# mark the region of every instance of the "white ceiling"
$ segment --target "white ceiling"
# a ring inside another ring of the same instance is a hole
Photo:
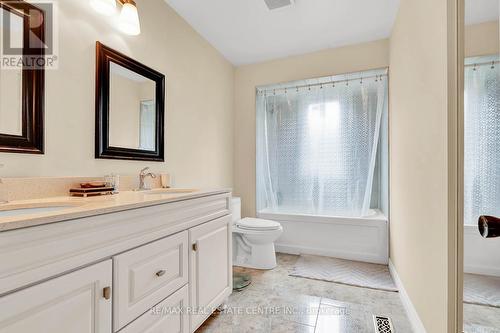
[[[381,39],[389,37],[399,4],[399,0],[296,0],[294,6],[269,11],[263,0],[166,0],[190,25],[216,48],[231,62],[236,65],[252,63],[351,44]]]
[[[164,0],[172,7],[199,33],[231,62],[235,65],[253,63],[347,45],[387,38],[390,36],[399,5],[399,0],[296,0],[293,6],[269,11],[263,0]],[[471,24],[495,20],[499,15],[498,0],[466,0],[466,23]]]

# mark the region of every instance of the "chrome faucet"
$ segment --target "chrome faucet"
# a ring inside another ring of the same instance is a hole
[[[145,190],[150,190],[150,188],[146,187],[145,182],[145,180],[147,177],[156,178],[156,175],[150,172],[146,172],[150,169],[149,167],[145,167],[140,171],[139,178],[139,186],[138,190],[140,191]]]

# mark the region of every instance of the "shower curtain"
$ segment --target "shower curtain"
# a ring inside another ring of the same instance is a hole
[[[489,64],[490,58],[468,59],[469,65],[465,67],[464,133],[464,224],[477,224],[479,215],[489,215],[500,216],[500,64]],[[474,61],[484,64],[473,66]],[[497,56],[492,60],[498,60]]]
[[[370,208],[382,115],[387,106],[387,76],[367,79],[359,79],[334,83],[330,82],[320,85],[308,86],[303,82],[304,87],[274,90],[271,86],[257,91],[257,185],[257,211],[265,211],[334,216],[365,216]]]

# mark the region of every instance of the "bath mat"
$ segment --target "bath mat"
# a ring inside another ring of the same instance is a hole
[[[298,260],[291,274],[293,276],[314,279],[373,289],[397,292],[398,290],[392,279],[387,265],[374,264],[320,256],[305,255],[301,255]]]
[[[500,308],[500,277],[495,277],[482,275],[470,274],[464,274],[464,303],[483,305]]]

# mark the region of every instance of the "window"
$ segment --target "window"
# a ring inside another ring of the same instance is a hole
[[[387,78],[385,70],[380,70],[295,82],[273,86],[259,87],[257,93],[257,212],[289,213],[344,216],[364,216],[369,214],[370,209],[387,207],[387,186],[388,182],[387,165],[387,109]]]
[[[498,55],[491,57],[482,57],[470,58],[466,60],[465,74],[464,123],[464,224],[477,224],[479,215],[500,215],[500,141],[500,67]]]

